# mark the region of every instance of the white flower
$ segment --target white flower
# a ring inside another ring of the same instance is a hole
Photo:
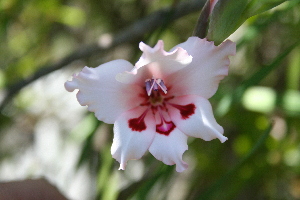
[[[228,67],[230,62],[228,56],[235,54],[235,43],[228,40],[218,46],[214,46],[213,42],[191,36],[187,41],[176,46],[169,53],[163,50],[163,41],[160,41],[152,48],[141,42],[140,47],[143,54],[135,66],[124,60],[116,60],[103,64],[96,68],[85,67],[78,75],[74,75],[72,81],[65,82],[65,88],[70,92],[78,89],[77,99],[82,106],[88,106],[88,110],[94,112],[98,119],[107,123],[114,123],[114,138],[111,151],[113,156],[120,164],[120,169],[125,169],[128,160],[141,158],[147,150],[156,158],[168,165],[176,164],[176,171],[183,172],[188,166],[182,159],[183,153],[188,149],[187,142],[187,136],[197,137],[207,141],[217,138],[223,143],[228,139],[223,135],[223,128],[216,122],[208,99],[215,94],[220,81],[228,74]]]

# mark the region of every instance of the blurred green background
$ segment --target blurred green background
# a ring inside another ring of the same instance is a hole
[[[66,80],[85,66],[94,67],[114,59],[125,59],[135,63],[141,54],[137,44],[141,41],[153,46],[158,39],[164,39],[166,51],[191,36],[205,0],[100,0],[0,0],[0,101],[1,105],[0,126],[0,181],[5,181],[44,177],[58,187],[68,198],[76,200],[95,199],[116,200],[130,199],[137,200],[145,199],[168,200],[220,199],[257,200],[264,199],[281,200],[300,199],[300,146],[299,142],[300,122],[300,0],[281,1],[271,1],[284,3],[263,13],[249,18],[230,38],[237,43],[237,55],[231,58],[231,66],[229,76],[222,81],[217,94],[210,99],[218,122],[225,129],[225,136],[230,139],[222,144],[216,140],[209,142],[193,138],[189,138],[189,149],[184,155],[184,159],[190,166],[184,173],[177,173],[173,166],[168,166],[158,161],[150,154],[146,154],[140,161],[129,161],[126,171],[118,171],[119,164],[109,155],[113,137],[112,126],[98,121],[94,116],[76,102],[75,94],[66,92],[63,85]],[[271,0],[264,0],[266,6]],[[259,2],[254,0],[247,2]]]

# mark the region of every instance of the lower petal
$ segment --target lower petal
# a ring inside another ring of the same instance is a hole
[[[227,137],[223,136],[224,130],[215,120],[210,102],[206,99],[202,97],[195,95],[187,95],[185,96],[177,97],[173,99],[168,102],[168,111],[172,120],[177,127],[183,132],[189,136],[200,138],[206,141],[209,141],[213,139],[218,138],[222,143],[226,141]]]
[[[176,170],[177,172],[181,172],[187,169],[188,165],[182,160],[182,156],[184,152],[188,149],[187,142],[187,136],[180,131],[179,129],[175,128],[168,136],[161,134],[156,133],[153,141],[149,149],[150,153],[157,159],[163,162],[168,165],[172,165],[176,164]]]
[[[126,166],[127,161],[133,159],[140,159],[148,149],[152,142],[155,134],[155,128],[156,126],[154,117],[151,111],[149,112],[147,111],[148,107],[139,106],[124,113],[117,119],[114,125],[114,137],[112,146],[111,151],[112,155],[120,164],[120,169],[124,170]]]

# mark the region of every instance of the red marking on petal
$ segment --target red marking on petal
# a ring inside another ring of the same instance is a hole
[[[147,99],[148,97],[147,93],[145,92],[146,93],[141,93],[138,95],[139,97]]]
[[[172,121],[166,121],[163,119],[162,119],[161,123],[157,125],[156,126],[156,132],[160,134],[166,135],[167,136],[173,131],[176,126],[175,125]]]
[[[151,109],[154,115],[155,115],[155,113],[159,110],[160,106],[151,106]]]
[[[131,128],[132,131],[136,131],[141,132],[147,128],[145,123],[144,119],[148,111],[148,108],[141,116],[137,118],[133,118],[128,120],[128,124],[129,128]]]
[[[141,103],[140,106],[149,106],[151,104],[148,102],[144,102],[146,103]]]
[[[168,101],[169,100],[174,99],[174,96],[168,96],[170,97],[166,97],[165,96],[164,101]]]
[[[156,127],[156,132],[160,134],[164,134],[163,135],[167,136],[174,130],[176,126],[175,125],[172,121],[166,121],[161,112],[161,109],[158,109],[161,120],[160,124],[157,124]]]
[[[173,104],[169,104],[176,108],[180,110],[180,113],[183,120],[184,118],[184,120],[189,118],[189,117],[195,113],[196,106],[193,104],[181,105]]]

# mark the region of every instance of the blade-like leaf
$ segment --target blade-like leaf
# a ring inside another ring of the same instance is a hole
[[[231,185],[228,183],[233,183],[229,180],[232,180],[235,174],[237,174],[241,167],[245,165],[247,162],[251,162],[251,160],[259,151],[265,144],[267,139],[269,136],[273,126],[271,123],[268,127],[260,137],[257,141],[256,143],[248,153],[241,161],[225,174],[211,186],[199,196],[198,200],[205,200],[212,199],[212,196],[216,193],[214,192],[219,190],[225,183],[227,187]]]
[[[223,100],[220,103],[216,113],[217,113],[218,116],[224,116],[229,110],[231,106],[235,103],[236,103],[240,102],[243,95],[247,88],[256,85],[261,81],[275,69],[280,66],[281,63],[286,56],[294,49],[300,44],[300,39],[299,41],[290,46],[284,51],[275,58],[273,62],[268,65],[263,67],[258,71],[252,75],[249,79],[245,80],[232,94],[225,96]]]
[[[287,0],[253,0],[248,4],[245,14],[244,12],[244,17],[247,18],[251,17],[258,14],[262,13],[275,7],[285,2]]]
[[[262,13],[275,7],[281,4],[287,0],[237,0],[239,1],[233,0],[219,0],[211,14],[208,31],[207,36],[208,40],[214,41],[216,45],[220,44],[222,42],[234,32],[249,18],[255,15]]]
[[[214,41],[217,45],[219,44],[236,30],[245,20],[242,19],[243,13],[245,9],[246,9],[248,4],[248,0],[219,0],[215,6],[210,19],[209,27],[207,37],[209,40]]]
[[[204,38],[206,37],[209,23],[209,19],[211,7],[210,1],[208,0],[204,6],[198,19],[197,24],[194,31],[193,35],[194,35],[200,38]]]

